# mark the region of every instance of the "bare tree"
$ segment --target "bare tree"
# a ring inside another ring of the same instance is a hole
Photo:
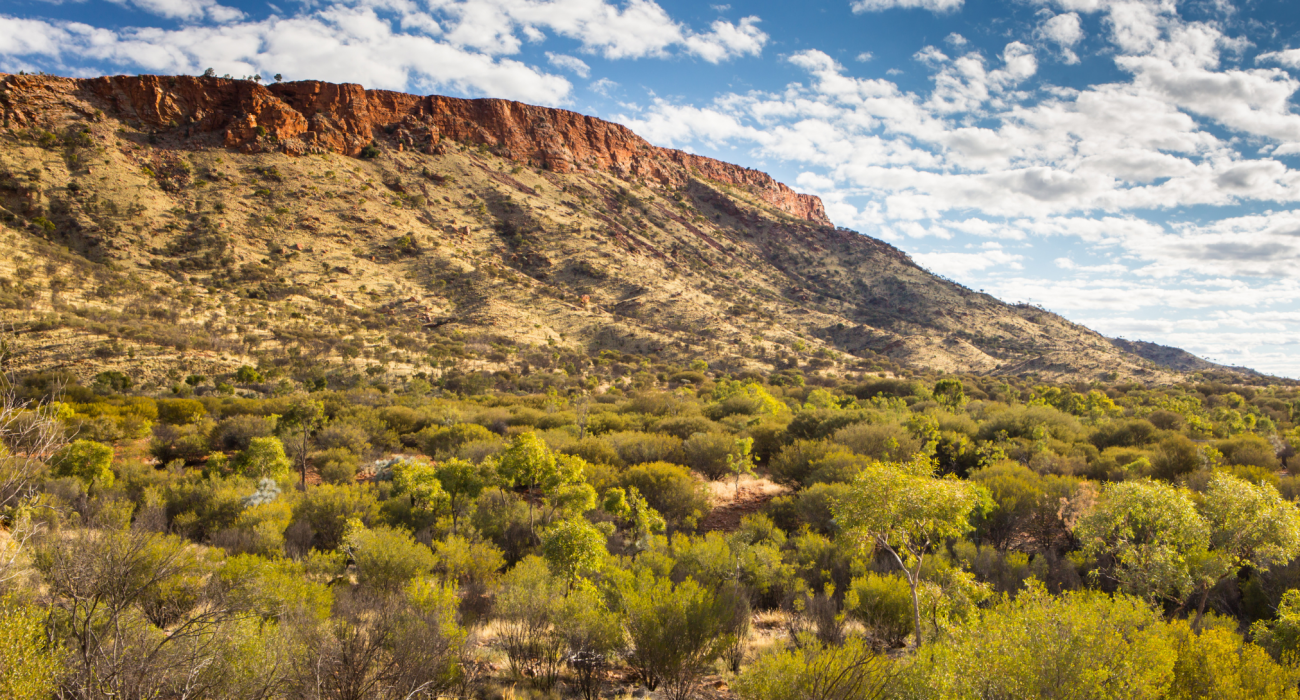
[[[299,700],[409,700],[438,697],[456,686],[464,653],[464,636],[442,612],[410,605],[401,593],[380,597],[368,592],[341,593],[335,604],[333,618],[322,624],[307,620],[298,620],[296,636],[303,649],[291,670],[288,696]]]
[[[255,617],[229,606],[212,579],[210,562],[194,546],[181,538],[129,527],[129,505],[100,504],[102,511],[86,526],[42,537],[33,549],[33,560],[46,581],[55,629],[64,632],[70,671],[64,686],[66,698],[196,698],[221,697],[257,700],[271,696],[281,677],[274,644],[257,644],[274,636],[258,628]]]
[[[24,400],[18,392],[15,377],[9,372],[14,343],[12,331],[0,334],[0,398],[0,520],[8,520],[9,532],[5,540],[0,541],[0,584],[19,575],[18,561],[28,541],[41,530],[40,521],[32,517],[29,506],[36,496],[34,481],[43,470],[48,459],[68,442],[65,428],[56,416],[53,403],[48,396],[38,400]],[[57,396],[62,393],[60,386],[49,395]]]

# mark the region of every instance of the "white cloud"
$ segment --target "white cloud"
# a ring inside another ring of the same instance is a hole
[[[1300,49],[1290,49],[1281,51],[1267,52],[1259,55],[1255,58],[1256,63],[1266,63],[1271,62],[1295,69],[1300,69]]]
[[[944,252],[915,254],[912,256],[918,263],[936,273],[950,277],[960,277],[972,271],[981,271],[993,268],[1015,270],[1023,269],[1023,256],[1009,253],[999,249],[990,249],[972,253]]]
[[[854,13],[874,12],[897,8],[910,9],[922,9],[937,13],[943,13],[955,11],[963,6],[963,0],[853,0],[850,7]]]
[[[874,56],[873,56],[872,52],[866,51],[868,52],[861,52],[856,56],[855,60],[859,62],[868,62],[872,60]]]
[[[1081,61],[1073,49],[1081,42],[1084,37],[1081,20],[1077,13],[1071,12],[1063,14],[1052,16],[1043,21],[1037,32],[1039,36],[1057,45],[1062,60],[1067,64],[1076,64]]]
[[[173,30],[146,28],[113,32],[70,23],[62,24],[0,18],[0,36],[6,36],[10,27],[25,29],[24,35],[37,40],[0,40],[0,58],[38,54],[60,63],[90,59],[161,73],[198,73],[211,66],[219,74],[241,75],[282,73],[297,78],[361,83],[372,88],[450,90],[550,104],[563,103],[572,88],[568,81],[513,60],[499,59],[451,46],[424,35],[395,31],[391,23],[368,9],[333,8],[309,16],[210,26],[189,26]]]
[[[739,25],[722,20],[713,21],[710,33],[687,36],[683,42],[688,52],[712,63],[717,63],[733,57],[748,55],[759,55],[769,36],[757,28],[759,17],[749,16],[741,19]]]
[[[546,52],[545,54],[549,63],[557,67],[574,73],[580,77],[585,78],[589,77],[590,69],[588,65],[580,59],[568,55]]]

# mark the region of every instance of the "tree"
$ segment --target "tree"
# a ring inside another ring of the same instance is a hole
[[[746,474],[753,475],[755,464],[751,453],[754,441],[752,437],[736,438],[735,443],[736,451],[727,455],[728,471],[735,475],[735,492],[737,499],[739,494],[739,484],[741,476]]]
[[[486,486],[487,481],[481,467],[463,459],[452,458],[436,466],[435,475],[448,497],[452,519],[452,533],[456,532],[459,517],[467,505],[479,496]]]
[[[322,402],[304,399],[300,399],[293,402],[285,414],[280,417],[279,426],[284,433],[292,436],[297,448],[300,476],[300,488],[305,489],[307,458],[310,438],[322,425],[324,418],[324,407]]]
[[[403,459],[392,467],[394,495],[408,494],[411,498],[413,507],[416,511],[427,514],[438,514],[450,500],[438,477],[437,468],[428,462],[421,460],[407,460]]]
[[[1200,595],[1194,625],[1198,630],[1210,592],[1219,582],[1236,575],[1244,566],[1262,572],[1300,556],[1300,512],[1295,503],[1283,498],[1273,486],[1263,483],[1256,485],[1222,472],[1214,472],[1199,508],[1209,528],[1211,555],[1199,568],[1196,586]]]
[[[961,380],[954,378],[945,378],[936,382],[933,391],[934,400],[949,411],[957,412],[968,402]]]
[[[605,511],[626,522],[630,531],[633,549],[637,552],[647,551],[652,544],[652,537],[665,531],[666,523],[662,516],[650,505],[635,486],[629,486],[626,491],[618,487],[608,488],[602,506]]]
[[[249,447],[241,453],[237,461],[236,468],[240,474],[254,478],[279,477],[290,474],[292,466],[279,439],[274,437],[254,437],[249,442]]]
[[[968,518],[979,502],[978,492],[972,484],[952,478],[935,478],[933,461],[925,455],[917,455],[909,462],[874,462],[865,467],[855,478],[848,493],[832,505],[832,512],[848,537],[868,553],[878,547],[888,552],[902,570],[911,591],[915,633],[914,646],[919,647],[922,640],[918,591],[924,559],[932,548],[949,538],[959,536],[972,529]]]
[[[528,503],[530,532],[535,532],[534,502],[536,497],[546,498],[555,503],[561,503],[569,496],[575,496],[587,506],[583,510],[594,506],[594,492],[585,482],[584,472],[585,460],[567,455],[555,455],[534,432],[519,434],[499,457],[498,473],[506,484],[523,490],[525,499]]]
[[[568,585],[568,590],[572,591],[578,578],[583,572],[598,568],[608,553],[605,546],[606,536],[584,518],[578,516],[561,520],[542,532],[542,554],[553,573],[563,577]]]
[[[88,486],[111,486],[114,481],[114,475],[111,469],[113,450],[110,446],[88,440],[77,440],[63,448],[51,458],[52,472],[55,476],[80,478]]]
[[[1078,521],[1074,530],[1085,554],[1105,558],[1100,569],[1116,581],[1122,590],[1150,601],[1166,598],[1178,598],[1193,587],[1193,566],[1208,560],[1209,528],[1199,514],[1187,491],[1149,479],[1107,484],[1095,508]]]

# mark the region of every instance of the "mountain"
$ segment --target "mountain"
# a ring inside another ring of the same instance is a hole
[[[0,305],[17,341],[7,361],[15,369],[64,369],[84,377],[113,369],[154,384],[189,373],[220,374],[246,364],[278,365],[301,374],[313,366],[401,374],[475,370],[515,373],[546,367],[582,368],[629,354],[681,365],[699,357],[730,371],[800,368],[807,372],[903,372],[907,370],[1023,376],[1049,381],[1129,380],[1174,382],[1196,367],[1117,342],[1034,306],[1008,304],[935,276],[892,245],[831,224],[818,198],[795,192],[761,172],[650,144],[624,127],[573,112],[499,100],[419,96],[311,81],[264,85],[250,81],[181,76],[121,76],[84,79],[4,74],[0,95],[5,131],[0,142],[0,232],[7,244],[0,260]]]

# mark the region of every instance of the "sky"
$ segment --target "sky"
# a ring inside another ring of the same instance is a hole
[[[0,72],[41,71],[63,75],[215,73],[363,83],[366,87],[470,97],[498,97],[562,107],[623,123],[650,141],[765,170],[796,189],[821,196],[834,223],[895,244],[928,270],[1010,302],[1035,303],[1107,335],[1178,346],[1211,360],[1300,378],[1300,112],[1300,10],[1289,0],[854,0],[705,3],[641,0],[281,0],[3,0],[0,4]]]

